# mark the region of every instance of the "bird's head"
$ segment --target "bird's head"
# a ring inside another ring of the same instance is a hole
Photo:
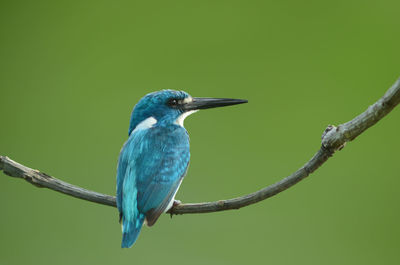
[[[193,98],[187,93],[183,91],[169,90],[162,90],[145,95],[135,106],[132,113],[130,122],[129,135],[141,123],[147,120],[151,124],[159,123],[167,125],[170,124],[176,124],[182,126],[185,118],[189,115],[201,109],[204,109],[246,103],[248,100],[221,98]]]

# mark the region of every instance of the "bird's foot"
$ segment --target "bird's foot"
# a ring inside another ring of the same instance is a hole
[[[179,205],[183,203],[179,200],[174,200],[172,207],[178,206]]]
[[[172,207],[167,211],[170,213],[170,217],[172,218],[173,214],[171,211],[173,208],[183,203],[179,200],[174,200]]]

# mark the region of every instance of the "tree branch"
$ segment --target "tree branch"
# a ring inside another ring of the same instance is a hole
[[[273,184],[253,193],[239,197],[231,199],[212,202],[180,204],[173,207],[168,213],[173,214],[204,213],[227,210],[238,209],[259,202],[275,195],[289,188],[308,176],[316,170],[330,158],[336,151],[341,149],[348,142],[353,140],[388,114],[400,101],[400,78],[377,102],[370,106],[362,113],[350,121],[336,127],[331,125],[327,127],[322,136],[322,143],[321,147],[317,152],[305,165],[289,176]],[[0,156],[0,169],[7,175],[14,177],[23,179],[38,187],[44,187],[78,198],[110,206],[116,207],[115,197],[84,189],[62,181],[36,170],[27,167],[12,160],[5,156]]]

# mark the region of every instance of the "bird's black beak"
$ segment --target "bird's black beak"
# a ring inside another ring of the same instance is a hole
[[[246,103],[249,101],[240,99],[218,98],[193,98],[193,100],[189,102],[188,102],[182,106],[184,111],[197,110],[211,108],[227,106]]]

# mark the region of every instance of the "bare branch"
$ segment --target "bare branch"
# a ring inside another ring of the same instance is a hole
[[[51,189],[80,199],[91,201],[97,203],[116,207],[115,197],[88,190],[62,181],[56,178],[50,176],[37,170],[29,168],[10,159],[4,156],[0,156],[0,169],[7,175],[13,177],[25,179],[25,180],[38,187]]]
[[[370,106],[362,113],[349,122],[336,126],[329,125],[322,136],[322,143],[321,147],[317,152],[305,165],[289,176],[271,185],[253,193],[239,197],[231,199],[212,202],[180,204],[173,207],[168,213],[173,214],[204,213],[227,210],[238,209],[259,202],[275,195],[289,188],[308,176],[317,169],[331,157],[336,151],[341,149],[348,142],[353,140],[367,129],[375,124],[390,112],[400,101],[400,78],[377,102]],[[4,156],[0,156],[0,169],[6,174],[10,176],[24,179],[37,187],[44,187],[78,198],[90,201],[97,203],[116,207],[115,197],[84,189],[59,180],[46,174],[27,167],[12,160]]]

